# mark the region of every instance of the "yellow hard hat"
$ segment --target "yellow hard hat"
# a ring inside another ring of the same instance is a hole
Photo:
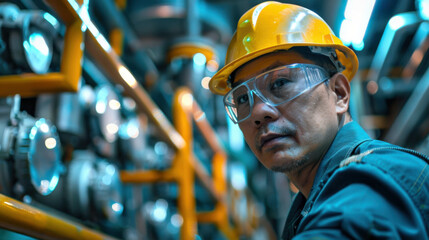
[[[350,81],[358,70],[358,60],[356,54],[349,48],[344,45],[340,39],[336,37],[325,21],[315,13],[303,7],[291,4],[286,4],[272,1],[268,1],[260,4],[247,11],[239,20],[236,31],[229,45],[225,62],[225,66],[216,73],[211,79],[209,83],[210,90],[215,94],[224,95],[231,89],[226,82],[231,73],[244,64],[262,55],[278,50],[287,50],[293,47],[298,46],[328,47],[335,49],[338,60],[345,68],[342,72]]]

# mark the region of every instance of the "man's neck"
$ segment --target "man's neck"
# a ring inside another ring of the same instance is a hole
[[[302,169],[299,170],[294,172],[287,173],[287,175],[289,179],[299,190],[307,199],[311,190],[316,173],[320,163],[320,161],[318,161],[313,164],[307,166]]]
[[[309,195],[319,166],[323,158],[329,147],[327,147],[321,157],[317,161],[302,168],[296,171],[286,173],[289,179],[299,190],[307,199]],[[352,121],[351,117],[347,113],[339,119],[339,125],[337,133],[344,125]]]

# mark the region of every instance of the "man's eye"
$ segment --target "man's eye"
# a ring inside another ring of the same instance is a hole
[[[244,94],[242,95],[237,97],[236,99],[236,103],[239,104],[243,104],[247,103],[249,99],[248,94]]]
[[[272,83],[271,88],[272,90],[276,90],[280,89],[290,82],[288,79],[282,78],[278,78]]]

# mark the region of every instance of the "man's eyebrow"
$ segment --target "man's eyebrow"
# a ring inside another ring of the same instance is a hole
[[[273,63],[269,66],[261,70],[260,73],[263,73],[277,67],[284,65],[285,64],[282,64],[278,59],[277,61]],[[232,89],[233,88],[237,86],[242,83],[238,83],[241,79],[237,81],[236,82],[233,78],[232,80],[233,80],[231,84]],[[248,80],[247,78],[246,82]]]

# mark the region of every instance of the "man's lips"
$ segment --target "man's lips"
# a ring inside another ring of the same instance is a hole
[[[275,140],[279,138],[287,137],[287,135],[274,133],[267,133],[269,134],[265,134],[260,137],[258,143],[258,147],[260,150],[265,146]]]

